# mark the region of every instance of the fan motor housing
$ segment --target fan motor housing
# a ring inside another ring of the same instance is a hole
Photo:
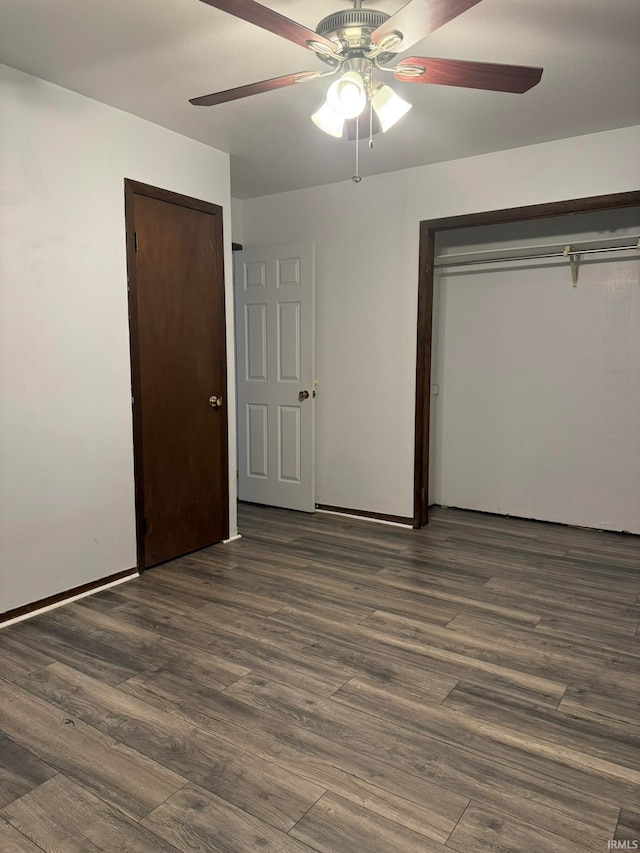
[[[384,12],[376,10],[362,8],[354,9],[340,10],[327,16],[319,22],[316,28],[317,33],[334,42],[347,53],[369,50],[371,43],[371,35],[380,26],[389,19],[390,15]],[[379,54],[378,61],[385,62],[392,58],[394,54],[387,52]],[[333,66],[337,63],[330,57],[318,53],[319,58]]]

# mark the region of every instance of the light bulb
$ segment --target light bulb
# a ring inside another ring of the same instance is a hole
[[[356,118],[365,107],[367,99],[362,78],[357,72],[350,71],[345,73],[342,77],[331,85],[327,94],[327,102],[336,113],[346,119]]]
[[[398,121],[411,109],[412,105],[407,102],[399,96],[387,85],[383,85],[376,91],[371,100],[372,106],[379,120],[381,129],[384,133]]]
[[[311,116],[313,122],[322,130],[328,134],[337,138],[342,137],[345,120],[342,116],[337,114],[332,108],[327,100],[318,111]]]

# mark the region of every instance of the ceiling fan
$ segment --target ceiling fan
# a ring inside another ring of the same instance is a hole
[[[253,0],[201,0],[208,4],[311,50],[330,68],[326,71],[307,71],[282,76],[191,99],[190,103],[199,106],[210,106],[293,85],[343,73],[328,89],[326,103],[311,117],[315,124],[332,136],[342,137],[346,123],[348,137],[358,139],[366,125],[368,104],[369,145],[375,132],[388,130],[412,107],[377,77],[390,74],[402,83],[426,83],[524,94],[541,80],[542,68],[425,57],[408,57],[393,65],[396,54],[404,51],[482,0],[411,0],[392,16],[381,11],[362,8],[362,0],[353,0],[354,8],[334,12],[321,20],[314,31]]]

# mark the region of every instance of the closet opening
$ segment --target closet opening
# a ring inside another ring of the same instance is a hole
[[[633,424],[640,416],[640,397],[632,350],[640,332],[628,327],[638,319],[638,241],[640,237],[640,191],[575,200],[421,222],[416,375],[416,433],[414,483],[414,527],[427,524],[429,502],[585,526],[630,529],[627,516],[640,498],[627,480],[640,456],[632,441]],[[589,485],[597,482],[602,501],[584,501]],[[609,516],[604,511],[608,488],[612,496]],[[605,475],[620,482],[602,482],[609,462],[614,469]],[[572,500],[572,488],[583,497]]]

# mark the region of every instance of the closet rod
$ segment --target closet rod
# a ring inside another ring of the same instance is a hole
[[[599,248],[578,250],[571,247],[564,251],[534,255],[512,256],[495,257],[461,261],[447,261],[445,256],[436,259],[435,264],[436,267],[453,267],[510,261],[517,261],[540,260],[548,258],[568,258],[583,255],[621,251],[640,250],[640,238],[637,243],[632,245]]]

